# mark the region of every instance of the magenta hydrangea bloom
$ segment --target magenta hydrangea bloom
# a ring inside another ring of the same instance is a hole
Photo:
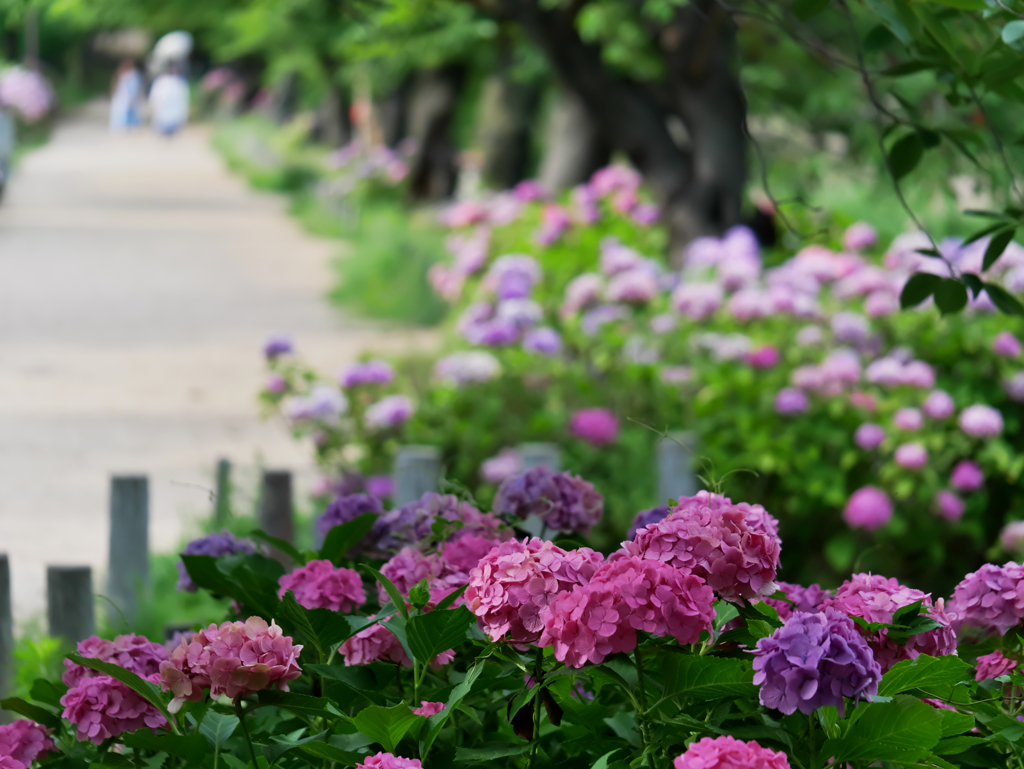
[[[897,464],[905,468],[913,470],[918,470],[924,467],[928,461],[928,453],[924,446],[918,442],[910,442],[899,445],[894,453],[894,459]]]
[[[992,345],[992,349],[995,354],[1003,357],[1014,358],[1019,357],[1024,349],[1020,341],[1013,334],[1008,331],[1001,331],[994,339]]]
[[[412,587],[426,578],[432,591],[448,592],[469,580],[465,571],[459,571],[446,562],[442,555],[435,553],[426,554],[410,547],[404,547],[381,567],[381,573],[391,581],[402,595],[407,596]],[[390,598],[382,585],[378,585],[378,599],[383,604]],[[490,541],[492,547],[498,543]]]
[[[446,707],[445,703],[437,702],[431,702],[423,700],[420,707],[412,710],[413,714],[425,717],[430,717],[443,711]]]
[[[954,468],[951,474],[950,480],[950,484],[957,489],[963,491],[975,491],[979,489],[983,486],[985,478],[982,470],[979,465],[969,460],[961,460]]]
[[[980,656],[976,659],[976,681],[990,680],[1011,673],[1018,665],[1017,661],[1004,656],[1001,651],[997,650],[989,654]]]
[[[893,418],[893,423],[898,429],[906,431],[918,431],[923,425],[923,416],[921,411],[915,408],[905,407],[897,410]]]
[[[988,634],[1001,636],[1010,628],[1018,624],[1024,616],[1024,566],[1011,561],[1003,565],[985,564],[975,572],[969,574],[958,584],[949,603],[948,612],[954,619],[954,626],[958,632],[965,628],[973,629]]]
[[[774,403],[775,410],[779,415],[788,416],[800,414],[806,411],[810,405],[806,395],[800,390],[793,388],[784,388],[777,393]]]
[[[163,645],[151,641],[143,636],[132,634],[127,634],[116,637],[113,641],[92,636],[77,643],[77,651],[82,657],[96,659],[115,664],[145,678],[159,672],[161,663],[167,659],[168,653]],[[70,688],[76,686],[82,679],[99,675],[96,671],[64,659],[65,670],[62,676],[62,682]]]
[[[185,700],[197,702],[204,698],[203,690],[209,688],[211,697],[227,696],[231,698],[269,688],[276,683],[280,691],[288,691],[288,682],[300,676],[298,657],[303,647],[292,642],[273,621],[268,625],[262,618],[254,616],[245,621],[225,622],[218,626],[214,624],[197,632],[170,653],[169,659],[161,664],[159,682],[163,690],[173,692],[174,696],[168,708],[173,714],[180,709]]]
[[[507,513],[524,519],[537,514],[548,528],[560,531],[571,531],[586,535],[603,515],[604,503],[603,498],[590,483],[577,476],[573,476],[566,472],[556,473],[545,465],[539,465],[520,475],[505,480],[498,489],[493,506],[496,513]]]
[[[557,594],[549,610],[544,616],[544,629],[539,643],[543,646],[551,645],[556,658],[569,666],[579,668],[588,663],[599,664],[610,654],[628,652],[636,648],[637,641],[636,632],[630,625],[630,609],[615,584],[604,583],[577,587],[570,591]]]
[[[1024,552],[1024,521],[1017,520],[1007,523],[1002,530],[999,537],[1000,544],[1004,551],[1015,554]]]
[[[384,752],[380,752],[376,755],[366,757],[362,763],[356,764],[356,769],[422,769],[422,765],[419,759],[408,759]]]
[[[707,736],[689,745],[686,752],[674,759],[673,769],[790,769],[788,758],[783,752],[761,747],[756,741],[745,742],[726,735],[713,738]]]
[[[939,515],[949,521],[956,522],[961,519],[965,510],[965,502],[949,490],[943,489],[936,493],[935,502],[936,509]]]
[[[767,345],[758,348],[744,356],[745,361],[754,368],[763,369],[773,368],[780,361],[780,355],[779,351],[775,346]]]
[[[128,732],[133,732],[146,727],[153,729],[167,726],[167,721],[156,708],[124,684],[109,676],[97,676],[83,679],[59,700],[64,709],[62,716],[76,726],[76,736],[79,741],[90,741],[99,746],[104,740]],[[146,677],[153,683],[159,683],[159,675]]]
[[[619,427],[618,417],[606,409],[598,408],[579,410],[574,414],[570,422],[569,429],[572,434],[586,441],[592,445],[598,447],[613,443],[617,438]]]
[[[951,619],[945,612],[942,598],[933,604],[930,594],[901,585],[896,579],[868,573],[854,574],[836,590],[835,595],[824,602],[824,606],[833,608],[850,616],[859,617],[871,623],[892,623],[895,612],[900,608],[921,601],[922,609],[941,626],[912,636],[903,644],[898,644],[889,638],[887,628],[871,632],[858,626],[873,652],[884,673],[899,661],[917,658],[921,654],[938,657],[956,653],[956,639]]]
[[[1003,418],[999,411],[985,404],[975,404],[964,409],[960,414],[959,423],[961,430],[972,437],[983,438],[993,437],[1001,433],[1004,427]]]
[[[815,612],[820,611],[825,601],[832,596],[831,591],[825,590],[816,584],[805,587],[793,583],[778,582],[777,587],[790,601],[773,598],[765,598],[764,602],[776,609],[781,620],[786,621],[791,617],[794,611],[809,612]]]
[[[480,627],[493,641],[503,638],[516,645],[533,644],[540,638],[548,608],[558,594],[589,582],[604,559],[601,555],[586,547],[567,552],[548,541],[528,537],[521,542],[514,539],[503,543],[488,553],[470,573],[469,586],[465,593],[466,606],[477,616]]]
[[[862,528],[873,531],[885,525],[891,520],[893,513],[892,503],[885,491],[873,486],[865,486],[853,493],[847,503],[842,514],[843,520],[852,528]]]
[[[622,542],[626,554],[644,559],[660,561],[704,579],[720,597],[727,599],[764,597],[773,594],[781,547],[777,532],[777,522],[759,506],[733,505],[728,498],[703,492],[695,497],[680,499],[673,513],[663,520],[638,531],[632,541]]]
[[[366,597],[361,578],[356,571],[346,568],[335,568],[330,560],[312,560],[305,565],[279,578],[279,597],[283,598],[287,590],[291,590],[299,604],[308,609],[325,608],[335,612],[350,613],[364,604]]]
[[[363,629],[344,642],[339,648],[346,666],[367,665],[377,661],[388,662],[410,668],[414,664],[395,635],[382,624],[376,623]],[[454,650],[448,650],[441,653],[430,662],[430,667],[436,670],[454,660]]]
[[[190,541],[180,555],[201,555],[219,557],[243,553],[250,554],[255,553],[255,547],[250,541],[236,537],[226,530],[219,533],[215,533]],[[198,588],[192,581],[185,567],[183,562],[178,562],[179,579],[176,586],[178,591],[196,592]]]
[[[856,624],[847,616],[831,607],[817,613],[797,612],[770,636],[758,640],[754,653],[754,684],[760,687],[759,700],[764,707],[775,708],[788,715],[798,711],[808,715],[821,706],[836,706],[842,716],[845,712],[845,699],[877,694],[882,671],[867,643],[858,632]]]
[[[49,751],[55,750],[55,745],[50,735],[52,730],[31,720],[18,719],[7,725],[0,725],[0,755],[17,762],[26,767],[36,759],[45,757]]]
[[[953,398],[946,392],[942,390],[933,390],[927,397],[924,402],[922,408],[925,413],[930,417],[936,419],[945,419],[951,416],[955,410],[955,404]]]
[[[384,360],[376,359],[365,362],[353,364],[344,370],[338,377],[340,385],[346,389],[373,384],[384,385],[389,384],[395,378],[395,372],[392,366]]]
[[[854,437],[855,442],[862,450],[869,451],[875,449],[885,440],[886,436],[885,430],[879,425],[871,423],[864,423],[859,426],[855,432]]]
[[[498,540],[471,534],[458,538],[445,544],[442,551],[443,559],[448,569],[467,575],[472,569],[476,568],[484,557],[499,544]]]

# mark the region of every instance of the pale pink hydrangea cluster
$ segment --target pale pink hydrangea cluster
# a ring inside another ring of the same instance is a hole
[[[146,727],[156,729],[167,725],[166,720],[160,711],[124,684],[109,676],[101,675],[83,679],[63,696],[59,702],[64,706],[63,717],[76,726],[76,736],[79,741],[91,741],[98,746],[105,740],[127,732],[133,732]],[[145,678],[153,683],[158,683],[160,679],[159,673]]]
[[[35,759],[45,757],[49,751],[55,750],[55,745],[49,728],[30,720],[17,720],[9,724],[0,725],[0,756],[7,758],[23,767],[28,767]]]
[[[728,498],[703,492],[694,497],[681,499],[672,515],[637,532],[634,540],[622,543],[626,554],[643,559],[661,561],[683,571],[701,577],[721,598],[729,600],[759,598],[773,595],[782,544],[777,533],[777,522],[759,506],[733,505]]]
[[[926,613],[941,626],[912,636],[902,645],[889,638],[889,631],[884,628],[871,632],[858,625],[858,629],[868,642],[884,673],[899,661],[917,658],[921,654],[932,656],[944,656],[956,653],[956,638],[951,619],[945,612],[943,598],[933,603],[930,594],[901,585],[896,579],[867,573],[853,575],[837,589],[834,596],[825,600],[822,605],[834,608],[852,617],[859,617],[871,623],[892,623],[895,612],[900,608],[922,601],[922,613]]]
[[[168,660],[161,664],[159,681],[163,689],[175,694],[167,710],[173,713],[180,709],[185,700],[196,702],[204,698],[203,690],[208,688],[213,698],[225,695],[232,698],[266,689],[276,683],[280,691],[288,691],[288,682],[299,677],[298,658],[303,646],[294,644],[273,621],[268,625],[262,618],[254,616],[245,621],[225,622],[218,626],[214,624],[197,632],[170,653]]]
[[[480,627],[493,640],[504,639],[516,645],[537,643],[544,629],[545,615],[558,594],[589,582],[603,561],[603,556],[587,547],[568,552],[548,541],[526,538],[521,542],[514,539],[501,544],[488,553],[470,573],[470,582],[465,594],[466,606],[477,616]]]
[[[1024,566],[1011,561],[1003,565],[985,564],[975,572],[968,574],[957,586],[949,604],[949,613],[954,619],[954,626],[959,633],[966,629],[1000,636],[1024,619]]]
[[[674,760],[674,769],[791,769],[787,756],[781,751],[776,752],[762,747],[755,741],[745,742],[726,735],[714,738],[704,737],[699,741],[691,743],[685,752]]]
[[[367,599],[360,576],[356,571],[346,568],[337,568],[328,560],[313,560],[303,566],[279,578],[279,597],[283,598],[288,589],[292,591],[298,603],[308,609],[325,608],[337,612],[350,613],[364,604]]]
[[[604,563],[589,583],[557,596],[546,615],[544,630],[539,642],[541,646],[552,645],[557,659],[577,668],[589,662],[600,663],[610,653],[632,651],[637,645],[636,630],[663,637],[672,636],[681,644],[692,644],[698,640],[702,631],[710,631],[715,614],[713,609],[714,595],[702,578],[681,571],[665,563],[626,556]]]
[[[1010,673],[1020,664],[1015,660],[1004,656],[1001,651],[997,650],[989,654],[980,656],[976,660],[976,681],[990,680]]]
[[[360,631],[343,643],[339,649],[347,666],[367,665],[378,661],[389,662],[412,668],[413,662],[396,636],[381,623],[375,623]],[[454,650],[450,649],[437,655],[431,663],[431,668],[436,670],[454,660]]]
[[[409,759],[397,756],[393,754],[385,752],[380,752],[374,755],[366,757],[363,762],[356,764],[355,769],[422,769],[422,765],[420,759]]]
[[[82,657],[99,660],[115,664],[145,678],[159,672],[161,663],[167,659],[167,651],[163,645],[151,641],[143,636],[128,634],[115,637],[113,641],[92,636],[77,643],[77,651]],[[70,688],[75,687],[82,679],[99,675],[96,671],[64,659],[65,671],[62,676],[62,682]]]

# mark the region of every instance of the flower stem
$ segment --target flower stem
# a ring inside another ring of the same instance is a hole
[[[245,718],[245,713],[241,701],[241,696],[235,698],[234,703],[234,708],[238,717],[247,743],[249,748],[252,759],[254,769],[259,769],[259,766],[254,748],[247,726]]]
[[[533,705],[534,709],[533,714],[533,741],[530,749],[529,762],[529,769],[533,769],[539,744],[540,717],[540,710],[542,706],[541,697],[541,688],[543,681],[543,650],[538,646],[536,649],[534,671],[533,678],[535,687],[538,687],[534,699]]]
[[[638,645],[634,650],[633,656],[637,673],[637,687],[638,691],[637,714],[637,719],[645,752],[651,747],[651,744],[647,721],[647,703],[644,674],[640,647]]]

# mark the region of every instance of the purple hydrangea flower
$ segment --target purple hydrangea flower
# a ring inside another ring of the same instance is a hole
[[[501,364],[492,354],[479,350],[455,352],[437,361],[434,367],[434,375],[444,383],[458,387],[473,383],[485,382],[495,378],[501,373]]]
[[[923,425],[923,417],[921,411],[915,408],[905,407],[898,410],[893,417],[893,423],[898,429],[906,431],[918,431]]]
[[[860,251],[874,245],[878,239],[877,233],[873,226],[865,222],[856,222],[847,228],[843,237],[843,243],[844,247],[852,251]]]
[[[950,482],[952,486],[961,491],[977,491],[984,483],[984,474],[979,465],[969,460],[961,460],[954,468],[951,475]]]
[[[822,613],[794,612],[789,620],[769,637],[759,639],[754,652],[754,684],[760,687],[759,700],[763,706],[777,709],[788,715],[797,711],[809,715],[819,707],[834,706],[844,715],[846,698],[857,700],[864,696],[877,694],[882,674],[870,648],[851,619],[837,610],[829,608]]]
[[[895,451],[894,455],[894,459],[897,464],[905,468],[912,470],[918,470],[924,467],[928,461],[928,453],[925,447],[921,443],[915,442],[909,442],[900,445]]]
[[[672,305],[682,314],[695,321],[703,320],[716,312],[721,305],[724,295],[723,287],[719,283],[701,282],[685,282],[676,287],[671,298]]]
[[[248,540],[237,538],[226,529],[219,533],[214,533],[191,541],[179,555],[186,556],[205,556],[220,557],[242,553],[251,554],[256,552],[254,545]],[[183,561],[179,561],[177,565],[179,573],[179,579],[176,587],[178,591],[197,592],[197,587],[193,582],[186,569]]]
[[[942,390],[933,390],[927,397],[922,407],[923,411],[930,417],[934,419],[946,419],[954,413],[955,409],[955,404],[952,397],[946,392]]]
[[[522,474],[504,481],[499,488],[494,501],[494,512],[511,514],[524,519],[530,515],[538,515],[547,527],[560,531],[571,531],[586,535],[603,516],[603,498],[589,482],[565,472],[557,474],[545,465],[538,465]]]
[[[790,618],[795,611],[814,613],[820,611],[824,602],[832,596],[831,591],[822,589],[817,583],[806,587],[793,583],[777,582],[777,587],[786,597],[789,601],[768,597],[763,601],[777,610],[780,619],[784,622]]]
[[[409,397],[402,395],[393,395],[385,397],[368,407],[365,413],[366,428],[372,431],[377,431],[399,427],[412,415],[414,408],[412,401]]]
[[[1016,372],[1003,382],[1003,387],[1010,399],[1015,402],[1024,402],[1024,372]]]
[[[354,364],[343,371],[339,378],[340,383],[345,389],[366,385],[375,384],[386,385],[393,381],[395,374],[393,367],[384,360],[376,359],[361,363]]]
[[[274,360],[283,355],[289,354],[294,351],[293,343],[290,337],[286,335],[273,335],[267,339],[263,349],[264,355],[268,360]]]
[[[993,437],[1001,433],[1004,427],[1002,415],[999,411],[985,404],[975,404],[963,410],[959,418],[959,426],[967,434],[973,437],[982,438]]]
[[[523,460],[519,452],[514,449],[504,448],[497,455],[486,460],[480,466],[480,476],[486,483],[497,484],[523,472]]]
[[[632,540],[638,530],[660,521],[667,517],[671,511],[667,506],[660,506],[638,512],[631,523],[630,528],[627,534],[627,539]]]
[[[850,344],[859,345],[866,341],[870,333],[870,325],[867,318],[858,313],[846,311],[838,313],[832,320],[831,327],[836,339],[840,342]]]
[[[641,226],[650,226],[656,223],[660,217],[660,210],[656,205],[647,203],[640,203],[633,208],[631,215],[634,221]]]
[[[864,528],[869,531],[873,531],[885,525],[891,520],[893,513],[892,503],[887,494],[879,488],[872,486],[866,486],[859,489],[852,494],[842,514],[844,521],[852,528]]]
[[[589,336],[593,336],[606,324],[616,321],[629,319],[632,315],[628,307],[620,305],[602,305],[585,312],[581,319],[580,325],[583,332]]]
[[[279,394],[286,391],[288,386],[287,382],[284,377],[278,374],[272,374],[268,379],[265,388],[267,392],[274,394]]]
[[[547,192],[541,183],[533,179],[525,179],[516,184],[512,191],[513,196],[520,202],[527,203],[547,197]]]
[[[316,384],[308,395],[302,396],[293,396],[286,399],[281,407],[286,418],[291,422],[296,425],[306,422],[325,422],[332,423],[337,422],[340,416],[347,411],[349,403],[345,395],[333,387],[322,384]]]
[[[535,239],[538,244],[545,247],[550,246],[560,238],[564,232],[572,223],[567,211],[557,204],[553,203],[548,203],[543,206],[541,217],[541,227],[535,235]]]
[[[528,351],[546,355],[556,355],[562,351],[562,341],[560,335],[553,328],[547,327],[538,327],[532,329],[525,334],[523,340],[523,348]]]
[[[780,355],[779,351],[776,347],[769,345],[760,347],[744,356],[747,363],[754,368],[763,369],[773,368],[780,361]]]
[[[1002,357],[1015,358],[1019,357],[1024,349],[1020,341],[1011,333],[1007,331],[1002,331],[994,339],[992,345],[992,349],[995,354]]]
[[[467,502],[462,502],[453,495],[444,495],[428,492],[419,499],[386,513],[377,519],[369,536],[375,540],[377,549],[382,552],[394,552],[405,546],[415,546],[430,535],[434,521],[439,518],[450,522],[461,521],[464,525],[454,534],[456,538],[470,534],[496,539],[500,523],[493,515],[482,513]]]
[[[965,627],[981,631],[987,634],[1000,636],[1024,619],[1024,566],[1011,561],[1003,565],[985,564],[975,572],[966,575],[956,588],[947,608],[947,613],[954,618],[954,627],[958,633]]]
[[[786,416],[795,415],[805,412],[809,406],[809,402],[806,395],[800,390],[793,388],[783,388],[776,396],[774,404],[775,409],[778,414]]]
[[[383,514],[383,507],[379,498],[375,495],[363,494],[340,495],[332,501],[321,516],[316,520],[316,528],[320,538],[324,539],[332,528],[349,522],[362,515],[368,513]]]
[[[885,430],[881,426],[871,423],[864,423],[859,426],[854,435],[854,440],[857,445],[865,451],[869,451],[875,449],[885,440],[886,436]]]
[[[534,286],[541,279],[541,269],[535,258],[526,254],[507,254],[498,257],[491,266],[486,279],[487,285],[493,288],[499,299],[505,299],[528,298]]]
[[[963,515],[965,508],[965,504],[963,500],[950,491],[943,489],[936,494],[935,501],[936,510],[940,516],[952,522],[958,522]]]
[[[384,474],[371,476],[366,479],[365,486],[367,494],[380,499],[384,499],[393,496],[395,488],[393,478],[389,475]]]

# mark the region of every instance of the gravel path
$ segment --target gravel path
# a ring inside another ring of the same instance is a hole
[[[229,456],[240,468],[240,484],[252,483],[257,462],[297,470],[301,486],[312,478],[308,450],[293,443],[280,423],[261,421],[254,398],[264,376],[259,350],[267,334],[283,331],[293,334],[303,354],[327,371],[335,371],[365,348],[392,351],[430,339],[343,316],[322,299],[330,284],[329,262],[338,244],[305,236],[285,213],[283,198],[252,191],[222,168],[202,128],[192,128],[169,142],[147,132],[112,136],[105,127],[105,105],[96,102],[61,124],[49,144],[26,157],[12,180],[0,209],[0,550],[10,554],[16,618],[22,623],[45,612],[45,565],[53,563],[91,563],[95,587],[101,593],[107,557],[108,475],[137,472],[150,475],[151,550],[171,550],[210,508],[208,493],[217,456]]]

